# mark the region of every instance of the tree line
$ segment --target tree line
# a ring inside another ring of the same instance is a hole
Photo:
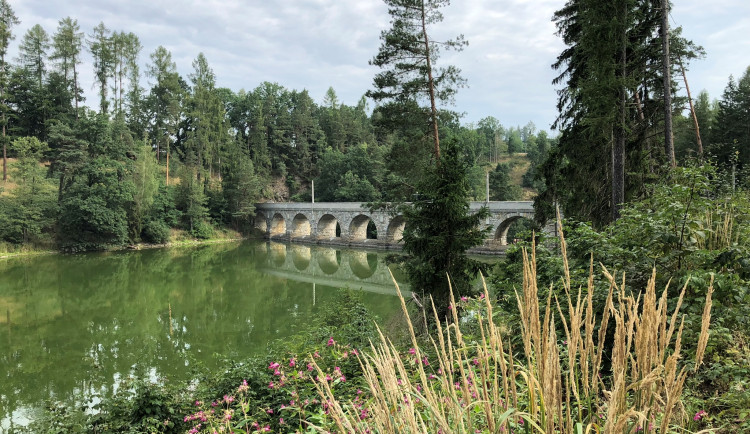
[[[113,30],[101,23],[86,34],[74,18],[62,18],[52,34],[38,24],[17,36],[19,22],[7,0],[0,0],[0,120],[2,124],[3,168],[0,201],[0,240],[14,244],[51,242],[66,250],[96,249],[139,242],[166,242],[173,228],[181,228],[196,237],[210,237],[215,227],[225,226],[242,232],[251,230],[255,202],[262,200],[311,200],[313,180],[317,201],[352,201],[411,200],[423,170],[431,164],[430,148],[424,146],[426,124],[419,115],[394,123],[394,111],[423,113],[407,101],[399,108],[383,102],[370,111],[367,94],[354,105],[343,104],[331,87],[319,105],[306,91],[289,90],[277,83],[263,82],[253,89],[235,91],[217,86],[216,77],[206,57],[199,52],[187,77],[180,76],[170,51],[161,45],[150,54],[142,71],[143,48],[137,35],[123,30]],[[460,143],[462,157],[469,166],[475,199],[484,199],[485,172],[493,169],[502,156],[526,151],[538,162],[555,142],[532,124],[507,128],[490,115],[476,124],[461,125],[458,113],[443,109],[435,111],[442,138]],[[519,190],[508,187],[507,166],[493,173],[493,200],[519,199]],[[89,107],[81,89],[90,84],[97,90],[98,99]],[[94,83],[81,83],[81,68],[93,68]],[[19,35],[18,53],[8,53],[10,41]]]

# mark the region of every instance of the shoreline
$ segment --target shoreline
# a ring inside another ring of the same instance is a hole
[[[84,252],[79,253],[102,252],[114,252],[131,251],[161,248],[186,247],[208,244],[214,244],[226,242],[235,242],[247,240],[251,238],[246,237],[234,238],[213,238],[204,240],[192,239],[181,240],[158,244],[144,243],[133,244],[120,247],[114,247],[109,249],[103,250]],[[61,254],[70,254],[57,250],[31,250],[14,253],[0,253],[0,260],[27,257]]]

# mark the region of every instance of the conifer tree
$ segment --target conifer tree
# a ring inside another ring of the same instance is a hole
[[[466,250],[482,243],[485,233],[480,227],[482,220],[488,216],[488,210],[484,207],[478,213],[470,214],[468,198],[471,188],[467,179],[468,167],[457,144],[453,141],[446,141],[440,163],[427,170],[419,187],[419,192],[412,205],[404,208],[404,213],[407,223],[403,234],[404,250],[409,256],[406,262],[406,268],[413,291],[419,294],[432,296],[441,317],[447,314],[449,302],[448,276],[456,298],[470,294],[472,280],[481,269],[481,264],[467,257]]]

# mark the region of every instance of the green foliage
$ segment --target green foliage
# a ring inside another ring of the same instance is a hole
[[[509,165],[501,163],[497,165],[494,171],[490,172],[489,178],[490,196],[490,200],[497,201],[510,201],[519,200],[521,197],[521,190],[520,186],[513,184],[510,178],[511,169]]]
[[[17,244],[38,242],[43,232],[50,232],[54,224],[55,214],[57,210],[54,193],[54,186],[46,177],[46,171],[40,162],[43,155],[48,149],[48,145],[34,137],[24,137],[16,139],[10,147],[16,154],[18,158],[15,165],[11,168],[12,177],[18,185],[9,195],[0,197],[0,239]]]
[[[208,216],[207,199],[204,189],[204,184],[200,180],[198,176],[200,170],[194,166],[187,165],[183,165],[178,173],[180,179],[180,183],[177,187],[175,197],[175,203],[177,208],[181,211],[186,228],[193,234],[198,224]]]
[[[409,223],[404,230],[404,251],[408,256],[405,265],[413,291],[424,296],[432,295],[441,316],[446,314],[449,303],[448,275],[450,277],[456,297],[471,294],[471,282],[481,268],[482,264],[468,258],[465,253],[467,249],[482,243],[485,232],[479,229],[480,223],[487,214],[486,208],[475,214],[470,215],[468,196],[470,192],[470,187],[467,181],[467,165],[460,155],[458,147],[450,141],[444,148],[444,155],[437,166],[428,170],[419,186],[419,195],[412,204],[403,209],[404,216]]]
[[[61,213],[59,220],[60,230],[59,234],[61,247],[65,250],[72,251],[99,249],[114,246],[124,246],[128,240],[127,205],[133,196],[133,184],[128,179],[125,165],[117,161],[101,157],[93,159],[77,173],[76,177],[65,193],[60,204]]]
[[[133,192],[132,204],[129,208],[129,227],[130,239],[136,242],[140,241],[144,223],[151,210],[159,190],[159,172],[158,163],[149,146],[144,143],[142,143],[135,147],[134,154],[135,160],[131,174],[134,191]]]
[[[381,196],[378,188],[381,184],[383,167],[382,162],[383,157],[380,148],[363,144],[349,148],[345,153],[335,149],[326,149],[322,155],[318,163],[320,174],[316,181],[316,200],[322,201],[369,202],[380,200]]]

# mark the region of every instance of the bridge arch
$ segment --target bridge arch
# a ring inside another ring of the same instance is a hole
[[[405,221],[404,216],[400,215],[393,218],[390,222],[387,229],[386,238],[386,242],[400,242],[403,238],[403,233],[405,226]]]
[[[257,211],[254,220],[254,228],[263,233],[267,233],[269,228],[268,225],[268,218],[263,212]]]
[[[369,223],[373,221],[368,215],[360,214],[355,217],[352,220],[349,227],[349,235],[352,241],[359,241],[367,239],[367,231]]]
[[[495,232],[494,239],[500,242],[500,245],[504,246],[508,244],[507,236],[510,227],[515,223],[522,219],[532,221],[529,217],[521,215],[515,215],[508,217],[500,223]]]
[[[305,214],[299,213],[295,215],[295,216],[292,222],[292,229],[291,238],[298,238],[312,235],[311,234],[311,226],[310,222]]]
[[[339,223],[337,218],[331,214],[324,214],[320,219],[318,223],[317,229],[317,233],[320,238],[334,238],[338,236],[341,232]]]
[[[286,222],[282,214],[276,213],[273,217],[271,222],[270,233],[271,236],[278,236],[286,234]]]

